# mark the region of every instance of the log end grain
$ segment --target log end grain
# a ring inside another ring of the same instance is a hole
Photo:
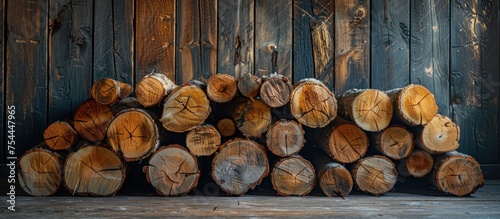
[[[148,107],[154,106],[160,104],[164,97],[170,93],[170,92],[178,86],[163,74],[157,73],[151,73],[142,78],[136,86],[135,92],[138,100],[143,106]]]
[[[263,133],[267,131],[272,121],[272,117],[271,110],[263,101],[259,100],[255,100],[245,99],[236,109],[233,115],[234,120],[237,128],[245,135],[251,137],[260,137]]]
[[[19,168],[18,177],[20,186],[24,191],[33,196],[48,196],[54,194],[59,188],[62,183],[63,167],[59,155],[49,150],[38,148],[37,148],[26,151],[19,159]]]
[[[110,107],[99,103],[92,99],[82,103],[76,111],[74,118],[74,127],[78,134],[85,139],[92,142],[99,142],[103,141],[106,136],[106,130],[108,123],[111,119],[114,116]]]
[[[262,82],[260,78],[256,76],[249,73],[244,76],[238,81],[238,89],[243,96],[250,98],[252,98],[259,94],[260,87]]]
[[[323,167],[322,166],[321,170],[318,170],[317,179],[319,186],[323,193],[329,197],[344,197],[348,195],[352,191],[353,185],[353,180],[351,174],[345,167],[340,164],[336,163],[330,163]]]
[[[410,154],[413,149],[413,134],[406,129],[405,127],[401,126],[394,125],[387,128],[376,134],[375,133],[374,146],[375,148],[384,155],[392,159],[397,160],[402,159],[406,157]]]
[[[382,156],[374,155],[376,156],[367,157],[360,160],[354,165],[352,172],[352,176],[354,180],[356,186],[359,190],[375,195],[380,195],[389,191],[393,188],[397,180],[397,172],[396,168],[394,164],[388,157]]]
[[[273,108],[281,107],[285,105],[289,102],[291,93],[293,89],[292,85],[288,79],[288,78],[282,75],[273,74],[273,75],[266,79],[262,84],[260,88],[260,96],[261,100],[269,106]]]
[[[398,172],[400,176],[406,177],[411,176],[416,178],[420,178],[425,176],[431,172],[433,168],[434,163],[434,159],[431,154],[422,150],[414,150],[409,156],[401,161],[398,166]]]
[[[215,153],[219,148],[221,144],[221,135],[214,126],[208,124],[204,124],[197,127],[188,132],[186,139],[186,146],[193,155],[198,156],[209,156]]]
[[[313,188],[315,184],[315,177],[316,179],[315,171],[313,166],[310,162],[299,156],[291,156],[284,158],[280,159],[275,165],[271,173],[271,180],[273,185],[273,189],[278,192],[278,194],[282,196],[297,195],[301,196],[309,194]]]
[[[447,117],[438,114],[428,123],[423,127],[418,135],[416,143],[420,148],[432,154],[441,154],[453,151],[459,148],[459,144],[460,130],[458,126]]]
[[[438,111],[438,107],[435,99],[433,94],[425,87],[421,85],[417,85],[411,84],[401,90],[395,102],[396,106],[395,107],[398,113],[397,114],[403,122],[411,126],[422,125],[426,124],[431,121]]]
[[[225,118],[220,120],[217,122],[217,129],[221,135],[225,137],[229,137],[235,134],[236,130],[236,128],[235,124],[233,120],[229,118]]]
[[[266,144],[268,149],[274,154],[278,156],[283,157],[289,156],[297,153],[301,150],[304,145],[305,141],[304,136],[304,132],[300,124],[296,122],[290,120],[286,120],[282,119],[274,123],[269,129],[266,135]]]
[[[353,101],[351,106],[353,120],[355,123],[357,125],[364,130],[374,132],[380,131],[388,127],[391,121],[393,113],[393,107],[389,97],[386,94],[379,90],[373,89],[367,89],[357,95]]]
[[[329,140],[319,146],[326,150],[332,158],[336,161],[342,163],[352,163],[358,160],[363,157],[366,153],[368,149],[369,144],[369,140],[365,132],[355,125],[351,123],[340,123],[337,125],[335,125],[328,136],[324,136]]]
[[[91,96],[98,102],[104,105],[110,105],[128,96],[132,91],[132,86],[125,83],[120,82],[110,78],[104,78],[99,80],[94,83],[91,89]]]
[[[468,196],[484,185],[484,177],[479,164],[473,157],[456,152],[450,152],[439,157],[435,160],[433,176],[433,182],[437,189],[446,193],[458,196]]]
[[[226,74],[214,74],[208,79],[207,84],[207,95],[209,99],[217,103],[224,103],[228,102],[234,98],[236,94],[238,89],[237,87],[237,83],[234,77],[230,75]]]
[[[62,121],[56,121],[48,126],[45,130],[43,134],[45,145],[52,150],[68,150],[77,142],[79,138],[77,133],[75,129],[69,123]]]

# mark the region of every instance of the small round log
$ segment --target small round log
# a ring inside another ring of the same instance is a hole
[[[290,120],[286,120],[282,119],[274,123],[269,129],[266,135],[266,140],[267,148],[274,154],[278,156],[283,157],[289,156],[297,153],[301,150],[304,145],[305,141],[304,136],[304,132],[302,129],[301,125],[296,122]]]
[[[236,130],[236,128],[235,124],[233,120],[229,118],[225,118],[220,120],[217,122],[217,129],[221,135],[225,137],[229,137],[235,134]]]
[[[198,156],[209,156],[215,153],[219,148],[221,144],[221,136],[215,127],[209,124],[203,124],[195,128],[188,132],[186,139],[186,145],[189,150],[193,155]]]
[[[426,124],[416,128],[416,145],[420,148],[432,154],[441,154],[453,151],[458,149],[459,145],[460,131],[459,127],[453,122],[448,117],[437,114],[430,122]]]
[[[49,149],[54,150],[68,150],[74,145],[75,145],[79,138],[77,133],[75,129],[68,122],[60,121],[56,121],[48,126],[45,130],[43,134],[45,144]]]
[[[243,96],[253,99],[255,96],[259,94],[260,87],[262,82],[260,78],[256,76],[249,73],[242,77],[238,82],[238,89]]]
[[[398,172],[400,176],[407,177],[411,176],[416,178],[420,178],[425,176],[432,171],[434,162],[434,158],[429,153],[422,150],[415,150],[406,158],[401,160],[398,165]]]
[[[91,89],[91,96],[98,102],[104,105],[110,105],[128,96],[133,90],[131,85],[124,83],[118,81],[110,78],[104,78],[99,80],[94,83]]]
[[[397,171],[394,163],[388,158],[384,156],[374,155],[376,156],[367,157],[360,160],[354,165],[352,172],[352,176],[354,180],[355,184],[359,190],[365,192],[375,195],[380,195],[389,191],[393,188],[397,180]]]
[[[237,87],[237,83],[234,77],[230,75],[226,74],[214,74],[208,79],[207,86],[207,90],[206,92],[209,99],[217,103],[225,103],[230,101],[234,98],[236,94],[238,89]]]
[[[313,165],[307,160],[297,155],[286,157],[279,160],[275,165],[270,175],[274,190],[278,192],[278,194],[282,196],[297,195],[301,196],[309,194],[314,187],[315,183],[315,171]]]
[[[178,86],[165,75],[160,73],[150,73],[143,78],[136,86],[135,92],[138,100],[144,107],[149,107],[159,105],[164,98],[168,94]]]
[[[234,112],[233,115],[234,120],[237,127],[244,135],[251,137],[260,137],[263,133],[267,131],[272,121],[271,109],[265,104],[260,100],[252,100],[245,98],[238,106]]]
[[[380,153],[392,159],[397,160],[403,159],[409,155],[413,149],[413,134],[404,127],[396,125],[393,125],[379,132],[372,135],[372,143],[373,147],[377,149]]]
[[[387,91],[386,92],[390,99],[393,104],[394,115],[397,120],[401,121],[410,126],[422,125],[426,124],[431,121],[438,111],[438,107],[435,100],[434,96],[428,89],[421,85],[416,85],[412,84],[402,88],[400,88]]]
[[[74,118],[74,127],[78,134],[83,138],[91,142],[99,142],[103,141],[106,135],[106,129],[109,122],[113,116],[113,114],[109,106],[103,105],[92,99],[82,103],[76,111]]]
[[[24,191],[33,196],[49,196],[55,193],[59,188],[62,182],[62,163],[59,155],[49,150],[38,148],[34,148],[27,151],[19,158],[19,168],[18,177],[20,186]]]
[[[272,74],[269,78],[265,79],[260,88],[260,97],[263,102],[270,107],[275,108],[283,106],[289,103],[291,93],[293,89],[292,85],[287,77],[280,75],[276,74]]]

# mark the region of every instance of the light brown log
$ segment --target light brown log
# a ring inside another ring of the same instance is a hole
[[[296,122],[290,120],[286,120],[282,119],[275,122],[269,129],[266,135],[266,140],[267,148],[274,154],[278,156],[283,157],[289,156],[297,153],[301,150],[305,143],[304,132],[300,124]]]
[[[438,111],[438,107],[435,100],[434,95],[425,87],[421,85],[416,85],[412,84],[405,87],[392,90],[386,91],[386,93],[390,98],[393,105],[393,109],[394,111],[393,116],[400,121],[401,121],[410,126],[422,125],[428,123],[436,115]]]
[[[388,158],[384,156],[376,155],[374,156],[366,157],[358,161],[353,167],[352,174],[356,187],[361,191],[369,193],[375,195],[380,195],[389,191],[393,188],[397,180],[397,171],[395,166],[393,162]]]
[[[270,175],[273,187],[273,188],[278,194],[282,196],[297,195],[301,196],[309,194],[314,187],[315,183],[315,171],[313,165],[307,160],[297,155],[293,155],[281,159],[275,164],[273,169]]]
[[[402,159],[406,157],[410,154],[413,149],[414,142],[413,141],[413,134],[404,127],[397,125],[393,125],[379,132],[372,135],[372,143],[373,147],[377,149],[380,153],[392,159],[397,160]]]
[[[237,87],[237,83],[234,77],[230,75],[226,74],[214,74],[208,79],[207,84],[207,90],[206,92],[209,99],[217,103],[225,103],[230,101],[234,98],[236,94],[238,89]]]
[[[154,119],[145,111],[141,109],[130,109],[119,112],[110,122],[107,129],[107,140],[109,144],[113,149],[124,157],[125,161],[136,161],[145,158],[155,151],[159,145],[159,131]]]
[[[159,105],[164,98],[168,94],[178,86],[165,75],[160,73],[150,73],[143,78],[136,86],[135,92],[138,100],[143,106],[148,107]]]
[[[268,175],[269,171],[269,163],[265,149],[262,145],[250,140],[234,139],[228,141],[221,146],[221,150],[217,152],[212,162],[212,177],[219,187],[228,194],[237,195],[242,195],[250,189],[253,189],[261,183],[262,179]]]
[[[54,194],[59,188],[62,182],[63,169],[60,156],[57,154],[49,150],[38,148],[34,148],[27,151],[19,158],[19,168],[18,177],[20,186],[24,191],[33,196],[48,196]]]
[[[82,147],[76,152],[69,155],[64,165],[64,182],[66,187],[72,194],[76,194],[84,196],[113,196],[121,187],[125,179],[125,165],[119,155],[111,149],[103,145],[87,145]]]
[[[432,154],[441,154],[449,152],[456,150],[459,146],[460,130],[458,126],[447,117],[442,115],[437,114],[430,122],[426,124],[416,128],[416,145],[420,148]]]
[[[422,150],[415,150],[406,158],[401,160],[398,165],[398,172],[400,176],[407,177],[411,176],[417,178],[424,177],[432,171],[434,162],[434,158],[429,153]]]
[[[262,82],[260,78],[256,76],[249,73],[245,75],[238,81],[238,89],[243,96],[247,97],[252,99],[259,94],[260,87]]]
[[[149,183],[154,187],[158,194],[165,196],[177,196],[186,194],[193,189],[197,185],[200,174],[197,159],[180,145],[168,145],[160,148],[154,153],[149,161],[149,165],[145,166],[143,170]]]
[[[293,89],[292,85],[287,77],[280,75],[276,74],[272,74],[270,77],[264,80],[260,88],[260,97],[263,102],[269,106],[273,108],[281,107],[289,103],[291,93]]]
[[[143,108],[142,104],[139,103],[136,97],[127,97],[112,105],[111,108],[112,111],[114,115],[115,115],[124,110],[126,110],[132,108]]]
[[[236,128],[235,124],[233,120],[229,118],[225,118],[220,120],[217,122],[217,128],[220,134],[225,137],[229,137],[235,134],[236,130]]]
[[[67,150],[71,148],[79,139],[78,135],[76,131],[72,126],[72,125],[67,122],[61,121],[56,121],[48,126],[45,130],[43,134],[45,144],[49,149],[54,150]]]
[[[110,78],[104,78],[99,80],[94,83],[91,89],[91,96],[98,102],[104,105],[109,105],[113,104],[122,99],[128,96],[133,90],[131,85],[124,83],[118,81]]]
[[[261,100],[253,100],[245,98],[239,104],[233,114],[233,117],[237,128],[245,135],[251,137],[260,137],[263,133],[267,131],[272,121],[271,109]]]
[[[204,91],[196,85],[184,85],[172,91],[167,97],[164,105],[162,117],[160,120],[164,128],[170,131],[180,133],[191,130],[205,121],[209,115],[211,111],[210,103]]]
[[[315,79],[303,79],[293,86],[293,91],[290,98],[290,109],[293,116],[301,123],[312,128],[319,128],[327,126],[337,115],[337,101],[335,98],[333,93],[321,82]]]
[[[454,151],[442,155],[436,158],[432,174],[432,182],[437,189],[446,193],[458,196],[468,196],[484,185],[484,179],[483,174],[480,168],[480,165],[473,157]]]
[[[215,153],[219,148],[221,144],[221,136],[215,127],[209,124],[203,124],[189,131],[186,137],[186,145],[189,150],[193,155],[198,156],[209,156]]]
[[[106,130],[108,123],[113,116],[113,114],[109,106],[103,105],[99,103],[92,99],[82,103],[76,111],[74,118],[74,127],[78,134],[85,139],[92,142],[99,142],[103,141],[106,135]]]
[[[392,104],[388,96],[382,91],[375,89],[350,89],[338,98],[339,115],[350,120],[362,129],[366,131],[377,132],[382,130],[388,127],[392,118],[393,110]]]

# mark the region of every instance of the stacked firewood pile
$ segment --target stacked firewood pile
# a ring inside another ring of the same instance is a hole
[[[45,129],[43,143],[26,152],[20,159],[19,181],[26,193],[36,196],[53,195],[62,184],[73,194],[83,195],[110,196],[117,192],[125,181],[127,163],[143,160],[149,163],[142,169],[147,180],[161,196],[176,196],[186,194],[196,187],[201,175],[200,157],[212,157],[210,174],[214,182],[225,192],[232,195],[242,195],[259,185],[268,176],[274,189],[279,195],[308,195],[316,185],[328,196],[347,196],[354,186],[361,191],[376,195],[391,191],[399,177],[418,178],[426,177],[433,186],[441,191],[458,196],[470,195],[485,183],[479,164],[470,156],[456,152],[460,135],[459,128],[448,117],[437,114],[438,110],[433,94],[421,85],[409,85],[403,88],[386,91],[371,89],[354,89],[336,96],[317,79],[304,79],[293,85],[286,77],[275,75],[262,79],[249,74],[236,81],[231,75],[215,74],[205,83],[194,81],[178,86],[162,74],[152,72],[135,86],[135,97],[128,97],[133,91],[132,86],[112,79],[102,79],[94,83],[91,92],[92,98],[79,107],[71,121],[56,121]],[[163,145],[164,139],[180,137],[182,143]]]

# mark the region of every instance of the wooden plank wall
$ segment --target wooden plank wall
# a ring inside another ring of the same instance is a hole
[[[88,98],[92,82],[107,76],[134,85],[145,75],[154,71],[163,73],[179,84],[194,79],[205,80],[213,74],[226,73],[238,78],[247,73],[265,76],[275,72],[286,76],[295,82],[303,78],[314,77],[322,81],[338,95],[350,88],[375,88],[386,90],[404,86],[410,83],[423,84],[436,95],[441,113],[452,117],[461,128],[460,151],[473,155],[483,164],[500,164],[499,107],[500,68],[499,33],[499,3],[494,0],[458,0],[454,1],[438,0],[335,0],[126,0],[44,0],[32,1],[0,0],[0,72],[0,99],[2,103],[0,137],[5,144],[6,105],[16,105],[16,134],[18,155],[40,142],[43,129],[52,121],[70,119],[78,105]]]

